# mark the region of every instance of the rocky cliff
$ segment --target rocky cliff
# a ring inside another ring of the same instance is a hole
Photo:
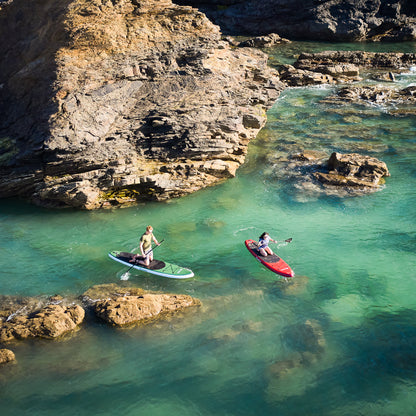
[[[290,39],[353,41],[378,40],[389,41],[416,40],[416,3],[412,0],[262,0],[177,0],[178,3],[199,6],[216,23],[220,25],[224,33],[256,35],[275,32]]]
[[[267,67],[267,56],[252,48],[234,48],[221,38],[220,30],[208,20],[206,16],[192,7],[175,5],[169,0],[15,0],[0,3],[0,97],[0,197],[22,196],[42,205],[85,208],[89,209],[151,199],[161,200],[189,193],[232,176],[245,157],[249,140],[255,136],[266,120],[265,112],[274,102],[283,88],[276,71]]]

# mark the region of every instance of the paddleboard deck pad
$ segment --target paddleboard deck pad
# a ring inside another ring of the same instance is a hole
[[[175,265],[171,263],[166,262],[159,260],[153,259],[148,266],[138,263],[134,263],[130,262],[135,254],[133,253],[118,251],[111,251],[108,255],[111,259],[116,261],[126,266],[131,267],[135,269],[156,275],[164,277],[180,279],[184,279],[189,278],[194,276],[194,273],[189,269]]]
[[[294,277],[294,272],[286,262],[275,254],[271,255],[263,256],[259,253],[257,242],[253,240],[246,240],[245,244],[250,253],[262,264],[273,272],[285,277]]]

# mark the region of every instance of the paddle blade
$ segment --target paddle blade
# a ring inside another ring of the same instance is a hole
[[[292,240],[292,238],[288,238],[290,239],[286,239],[285,242],[290,243]]]

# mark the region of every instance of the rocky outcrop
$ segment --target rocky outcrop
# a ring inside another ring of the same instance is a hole
[[[403,41],[416,39],[416,4],[411,0],[393,0],[388,2],[381,0],[329,0],[325,1],[305,0],[268,0],[264,1],[252,0],[220,1],[194,0],[175,0],[179,3],[198,6],[216,23],[220,25],[224,33],[256,35],[276,32],[290,39],[349,41]]]
[[[80,296],[73,299],[65,299],[58,295],[47,298],[40,297],[24,298],[5,296],[0,296],[0,342],[8,342],[16,339],[39,338],[55,339],[76,330],[83,321],[86,315],[90,320],[96,320],[95,315],[112,325],[123,326],[135,323],[146,323],[178,311],[194,306],[201,306],[201,301],[188,295],[149,293],[141,288],[125,287],[114,284],[103,284],[92,287]]]
[[[293,195],[301,201],[322,196],[332,196],[341,197],[360,196],[377,191],[384,182],[384,177],[391,176],[385,163],[373,157],[356,153],[347,153],[343,154],[334,152],[328,159],[328,155],[319,151],[305,151],[294,154],[286,160],[279,160],[279,171],[275,173],[277,180],[282,176],[291,183]]]
[[[23,196],[41,205],[85,208],[89,209],[151,199],[161,200],[186,194],[233,176],[245,157],[249,140],[254,138],[266,121],[266,111],[275,101],[283,87],[276,71],[267,66],[267,55],[252,48],[232,48],[228,42],[221,40],[221,32],[202,13],[190,7],[174,5],[170,0],[35,0],[31,2],[16,0],[0,10],[0,118],[0,197]]]
[[[350,86],[342,88],[334,95],[325,98],[322,102],[333,104],[355,103],[358,104],[408,104],[414,106],[416,103],[416,86],[411,86],[401,89],[396,89],[392,87],[385,87],[378,85],[374,85],[372,86]]]
[[[395,74],[391,71],[400,72],[407,69],[416,64],[416,54],[410,53],[377,53],[358,51],[325,51],[318,53],[302,53],[293,65],[280,65],[279,70],[280,79],[289,86],[301,86],[323,84],[330,84],[354,82],[361,80],[360,71],[365,70],[370,73],[372,78],[378,81],[387,82],[395,82]]]
[[[10,341],[14,339],[37,338],[48,338],[50,339],[57,338],[67,333],[75,330],[83,321],[85,313],[82,307],[78,305],[73,305],[67,306],[56,304],[50,304],[31,314],[16,314],[1,323],[0,330],[0,342]]]
[[[140,296],[121,296],[96,302],[94,308],[96,315],[110,324],[116,326],[123,326],[153,320],[170,312],[182,310],[191,306],[200,306],[200,301],[188,295],[164,294],[144,294]]]
[[[324,51],[319,53],[301,53],[294,66],[300,69],[316,71],[333,71],[332,68],[335,68],[337,73],[344,72],[345,76],[357,76],[357,68],[380,68],[395,69],[408,68],[416,63],[416,53],[401,53],[379,52],[353,51]],[[342,71],[337,70],[340,67]]]
[[[12,350],[6,349],[0,349],[0,364],[2,364],[14,361],[16,360],[15,355]]]
[[[336,80],[331,75],[309,70],[298,69],[291,65],[282,65],[280,68],[280,77],[281,81],[285,82],[288,86],[293,87],[305,86],[312,85],[331,84],[335,84]]]
[[[315,178],[326,186],[356,187],[364,189],[374,189],[379,187],[382,177],[391,176],[385,163],[375,158],[358,154],[342,154],[334,152],[328,160],[328,172],[315,172],[313,175]]]

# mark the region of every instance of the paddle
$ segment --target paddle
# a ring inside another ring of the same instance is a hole
[[[162,239],[159,243],[159,245],[156,245],[156,246],[149,249],[145,254],[146,255],[147,255],[163,243],[164,239]],[[134,262],[130,268],[129,266],[129,269],[122,275],[125,276],[126,276],[133,267],[134,267],[135,263]]]
[[[290,243],[293,239],[294,238],[291,238],[287,239],[283,241],[277,241],[274,243],[284,243],[282,242]]]

